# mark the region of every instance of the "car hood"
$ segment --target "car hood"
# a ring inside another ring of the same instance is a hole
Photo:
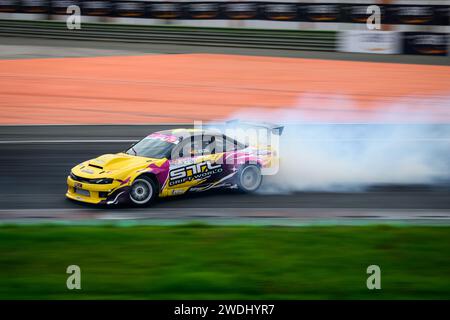
[[[109,177],[116,178],[127,172],[148,166],[152,163],[160,162],[163,160],[129,155],[124,153],[120,153],[116,154],[106,154],[84,162],[78,165],[71,170],[76,175],[89,178],[98,178]]]

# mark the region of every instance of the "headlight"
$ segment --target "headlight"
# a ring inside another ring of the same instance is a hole
[[[90,183],[95,184],[109,184],[113,183],[113,179],[111,178],[101,178],[99,179],[92,179],[91,178]]]
[[[113,183],[114,179],[112,178],[105,178],[91,179],[83,177],[80,177],[70,172],[70,176],[72,180],[84,183],[93,184],[109,184]]]

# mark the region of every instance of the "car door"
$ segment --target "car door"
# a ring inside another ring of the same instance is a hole
[[[189,191],[201,191],[206,186],[215,181],[215,177],[223,171],[221,163],[216,163],[217,155],[214,146],[214,136],[197,135],[183,140],[174,151],[170,160],[170,165],[167,189],[165,195],[172,195],[181,194]]]

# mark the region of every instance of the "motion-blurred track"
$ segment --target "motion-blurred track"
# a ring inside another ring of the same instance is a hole
[[[364,218],[392,216],[393,211],[397,218],[407,217],[450,218],[450,189],[446,186],[376,186],[365,192],[298,192],[287,194],[244,195],[233,192],[218,192],[177,197],[159,201],[152,208],[140,210],[129,208],[95,210],[91,207],[66,200],[64,196],[66,189],[66,177],[71,167],[82,161],[106,153],[122,151],[132,142],[154,131],[172,127],[168,125],[140,126],[0,126],[0,174],[2,183],[0,185],[0,219],[41,216],[48,218],[61,218],[63,212],[65,218],[72,219],[83,218],[95,218],[99,215],[127,214],[129,218],[144,217],[152,218],[177,217],[185,218],[194,217],[221,217],[246,218],[269,217],[304,218],[316,216],[323,218],[358,217]]]

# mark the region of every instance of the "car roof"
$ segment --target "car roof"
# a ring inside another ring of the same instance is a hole
[[[222,135],[221,131],[204,129],[188,128],[178,128],[176,129],[164,130],[156,132],[155,133],[175,136],[179,138],[184,138],[190,136],[196,135],[196,134],[217,135]]]

